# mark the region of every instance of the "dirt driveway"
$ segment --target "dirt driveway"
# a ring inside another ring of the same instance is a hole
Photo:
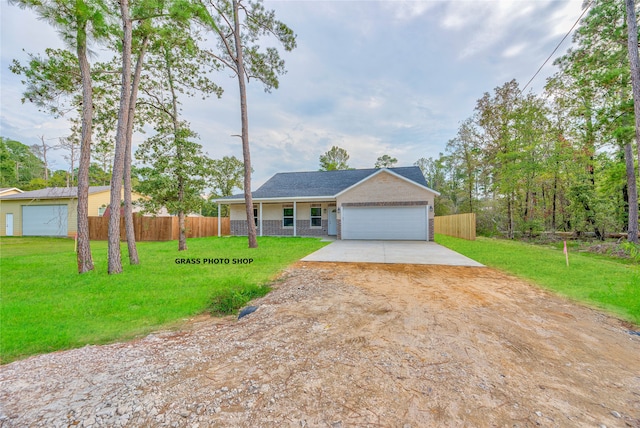
[[[640,427],[640,339],[619,321],[552,295],[489,268],[300,262],[291,267],[272,293],[256,302],[260,309],[241,320],[199,317],[177,331],[157,334],[129,343],[90,347],[31,358],[0,368],[0,426],[226,426],[267,427],[278,426],[311,427],[548,426]]]

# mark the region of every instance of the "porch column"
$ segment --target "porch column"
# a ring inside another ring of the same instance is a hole
[[[297,204],[295,200],[293,203],[293,235],[294,237],[297,236],[297,230],[296,232],[297,226]]]
[[[218,237],[222,236],[221,235],[221,205],[219,202],[217,205],[218,209],[218,213],[217,211],[218,216],[217,217]]]
[[[259,204],[259,221],[260,235],[258,236],[263,236],[263,223],[262,216],[263,204],[261,201]]]

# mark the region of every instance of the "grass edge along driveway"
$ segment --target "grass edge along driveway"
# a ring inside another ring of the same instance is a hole
[[[96,271],[78,275],[73,240],[61,238],[2,237],[0,241],[0,362],[4,364],[31,355],[79,347],[89,344],[102,344],[147,334],[208,310],[231,314],[250,299],[268,293],[268,286],[285,267],[327,244],[316,238],[258,237],[258,249],[248,249],[246,237],[196,238],[188,239],[188,251],[178,252],[176,241],[138,243],[141,265],[128,266],[126,243],[123,247],[123,274],[107,275],[107,243],[103,241],[91,242]]]
[[[640,266],[610,257],[569,252],[569,267],[566,266],[565,256],[562,249],[545,247],[515,241],[478,237],[476,241],[468,241],[443,235],[436,235],[436,242],[486,265],[527,280],[566,297],[606,311],[635,324],[640,326]]]

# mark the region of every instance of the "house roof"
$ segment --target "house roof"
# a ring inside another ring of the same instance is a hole
[[[77,187],[49,187],[51,188],[46,188],[22,193],[4,196],[0,196],[1,200],[39,199],[54,199],[77,198]],[[93,186],[89,188],[89,194],[92,194],[110,190],[110,186]]]
[[[420,169],[415,166],[410,167],[403,167],[383,169],[366,169],[299,172],[277,173],[259,188],[251,194],[254,199],[291,198],[310,198],[325,197],[332,198],[349,188],[384,170],[430,190]],[[231,196],[215,199],[219,201],[244,199],[243,193]]]

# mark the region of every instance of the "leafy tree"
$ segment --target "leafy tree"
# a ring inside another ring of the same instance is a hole
[[[378,169],[383,168],[390,168],[394,166],[398,161],[397,159],[385,154],[385,155],[378,157],[374,167]]]
[[[42,178],[37,177],[39,178],[34,178],[21,188],[23,190],[28,191],[42,189],[48,187],[48,182]]]
[[[478,196],[478,188],[482,151],[480,147],[480,137],[477,129],[474,123],[473,119],[468,119],[461,124],[456,137],[448,142],[447,147],[447,152],[451,154],[450,161],[455,167],[461,182],[459,187],[463,193],[459,197],[465,201],[467,206],[463,210],[467,212],[474,212],[474,203]]]
[[[238,159],[234,156],[225,156],[221,159],[215,160],[211,160],[209,168],[210,180],[210,185],[215,195],[219,197],[231,196],[235,188],[242,190],[243,188],[244,166],[243,162]]]
[[[457,212],[454,202],[456,198],[451,192],[453,180],[447,178],[451,176],[449,168],[449,157],[444,155],[443,153],[439,153],[438,159],[431,158],[420,158],[413,164],[420,168],[429,187],[439,192],[441,196],[436,196],[435,200],[434,209],[435,215],[439,216],[453,214]]]
[[[181,119],[179,94],[191,95],[198,93],[205,96],[213,94],[220,96],[222,91],[208,76],[219,67],[217,62],[198,45],[198,34],[193,28],[176,26],[175,21],[165,20],[158,29],[158,36],[151,41],[147,57],[148,66],[145,77],[141,82],[141,91],[144,95],[140,102],[143,117],[153,124],[156,134],[139,146],[135,157],[147,165],[138,169],[140,177],[139,190],[151,196],[151,200],[144,203],[147,210],[156,210],[163,205],[179,217],[179,250],[187,250],[185,220],[186,214],[200,210],[203,200],[200,195],[204,190],[208,173],[206,157],[202,154],[200,145],[191,140],[197,136],[190,128],[188,122]]]
[[[187,250],[186,239],[185,216],[190,213],[200,211],[204,201],[201,195],[206,187],[207,167],[207,159],[201,151],[201,145],[190,141],[195,135],[185,122],[179,122],[176,129],[173,122],[167,121],[156,125],[157,134],[141,144],[136,153],[136,157],[148,165],[136,169],[140,181],[135,189],[150,198],[139,200],[145,211],[154,213],[165,207],[171,214],[178,215],[180,227],[179,250]]]
[[[111,174],[104,170],[98,165],[94,163],[90,167],[89,173],[91,186],[104,186],[109,185],[111,178]]]
[[[32,180],[43,177],[44,164],[32,151],[30,147],[19,142],[8,138],[0,137],[0,187],[10,187],[27,188]]]
[[[219,53],[211,54],[234,73],[238,81],[240,96],[241,132],[244,166],[244,190],[246,214],[248,229],[248,244],[250,248],[257,248],[256,230],[253,218],[253,204],[251,192],[251,166],[249,138],[248,111],[246,93],[246,84],[252,78],[260,80],[267,92],[279,85],[278,76],[285,72],[284,63],[275,48],[270,47],[261,52],[258,42],[263,40],[266,36],[274,36],[287,52],[296,47],[295,35],[292,30],[283,23],[275,19],[275,13],[264,8],[261,1],[223,0],[210,0],[212,15],[215,23],[211,26],[219,41]],[[244,19],[240,16],[242,12]]]
[[[343,170],[350,169],[347,163],[349,159],[349,156],[346,150],[337,146],[333,146],[330,150],[321,155],[319,159],[320,165],[320,171]]]
[[[26,65],[14,59],[9,69],[14,73],[23,76],[22,83],[25,87],[22,98],[22,103],[29,102],[35,105],[38,109],[55,117],[62,117],[69,113],[74,113],[81,109],[82,101],[81,93],[82,85],[78,64],[78,56],[67,49],[54,49],[48,48],[43,55],[28,53],[29,60]]]
[[[68,179],[69,175],[68,171],[60,170],[56,170],[51,175],[48,181],[48,187],[67,187]]]

